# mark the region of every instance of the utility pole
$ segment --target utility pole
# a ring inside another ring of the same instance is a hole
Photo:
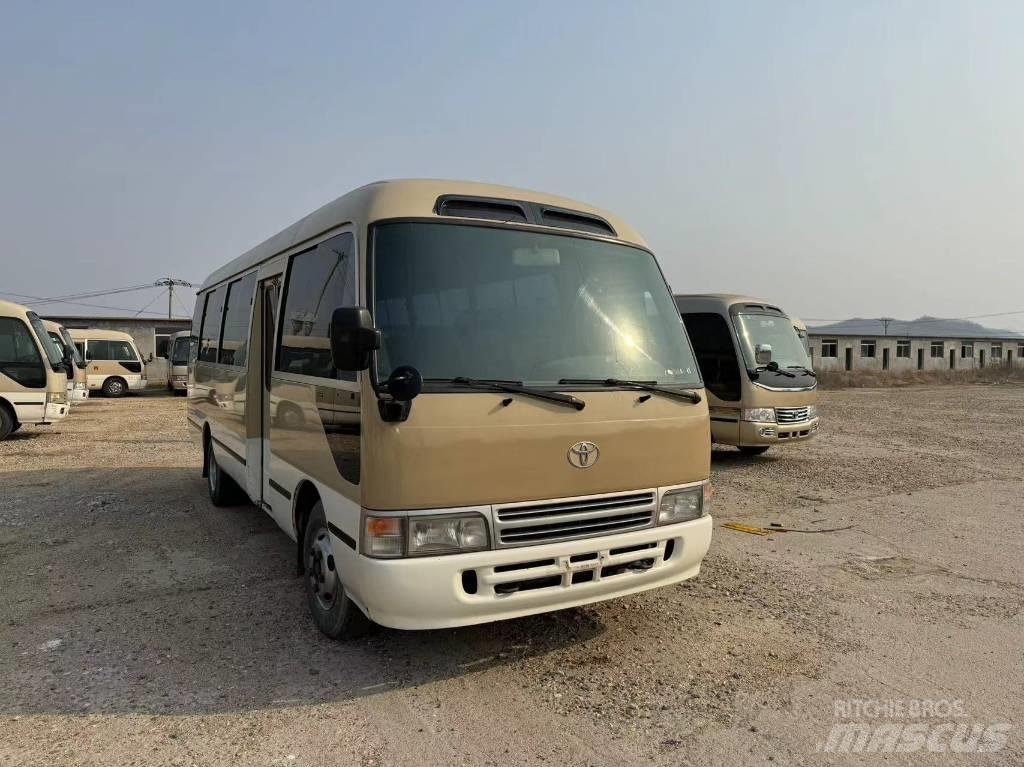
[[[195,287],[195,285],[186,281],[168,277],[159,279],[153,284],[156,286],[162,286],[167,287],[168,293],[168,320],[172,319],[172,305],[174,286],[191,287]]]
[[[887,336],[889,323],[895,321],[894,318],[888,317],[882,317],[877,319],[883,324],[883,335]]]

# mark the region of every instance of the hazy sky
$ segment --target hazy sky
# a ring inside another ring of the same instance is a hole
[[[972,315],[1024,309],[1024,45],[1024,2],[681,2],[351,3],[192,3],[8,3],[0,20],[0,290],[45,297],[148,282],[165,275],[200,282],[216,267],[329,200],[362,183],[389,177],[467,178],[546,190],[615,210],[648,237],[676,292],[735,291],[765,296],[801,317]],[[134,312],[157,293],[150,291],[90,300]],[[1024,330],[1024,313],[986,323]],[[86,307],[62,306],[58,311],[89,313]]]

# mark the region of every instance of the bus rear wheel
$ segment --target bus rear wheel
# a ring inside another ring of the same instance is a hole
[[[112,377],[106,379],[102,386],[102,392],[105,397],[114,398],[118,398],[124,396],[128,389],[126,382],[122,378]]]
[[[303,539],[303,567],[307,601],[315,623],[322,633],[333,639],[347,640],[357,638],[367,633],[373,624],[349,598],[344,588],[333,551],[322,502],[317,501],[311,512],[305,528]]]
[[[19,427],[9,409],[4,405],[0,404],[0,440],[4,439],[12,433]]]
[[[235,505],[239,500],[241,493],[240,489],[235,481],[223,471],[217,462],[213,447],[213,441],[210,437],[207,441],[206,454],[206,473],[209,495],[214,506],[221,507]]]
[[[766,452],[770,446],[739,446],[739,449],[742,454],[753,456],[760,455]]]

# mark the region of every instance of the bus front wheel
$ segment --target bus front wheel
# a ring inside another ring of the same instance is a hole
[[[213,441],[211,437],[207,440],[206,457],[206,473],[209,495],[214,506],[221,507],[233,505],[239,501],[240,489],[233,479],[225,474],[217,462],[213,447]]]
[[[304,578],[308,604],[315,622],[322,633],[333,639],[347,640],[360,637],[368,631],[372,623],[349,598],[343,586],[334,553],[322,503],[317,501],[306,524],[303,539],[303,560]]]
[[[4,439],[12,433],[17,430],[19,425],[15,420],[12,414],[5,405],[0,404],[0,440]]]

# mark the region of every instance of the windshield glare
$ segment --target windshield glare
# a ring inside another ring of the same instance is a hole
[[[753,369],[758,367],[755,360],[755,346],[761,344],[769,344],[772,349],[772,361],[778,363],[779,368],[798,367],[809,368],[809,359],[802,343],[790,320],[784,316],[760,314],[736,314],[735,319],[736,328],[740,339],[742,352],[748,368]]]
[[[521,381],[529,385],[555,386],[561,378],[623,378],[690,387],[703,385],[680,317],[653,256],[643,249],[586,238],[489,227],[426,223],[387,223],[374,227],[373,248],[374,317],[384,339],[377,357],[377,374],[383,379],[398,365],[414,365],[426,379],[449,379],[460,376]]]

